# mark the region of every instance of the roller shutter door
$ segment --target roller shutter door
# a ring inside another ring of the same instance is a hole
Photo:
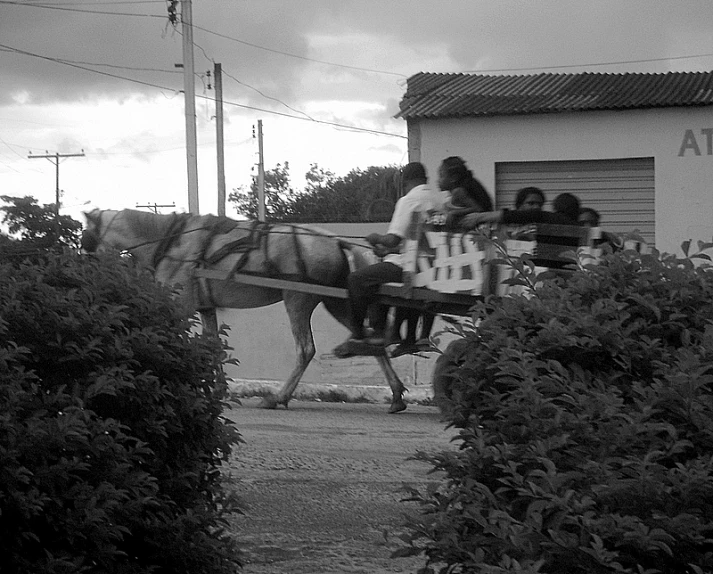
[[[571,192],[578,196],[582,205],[596,209],[601,214],[601,228],[615,232],[632,232],[637,230],[650,245],[654,245],[655,237],[655,195],[654,158],[633,158],[628,159],[535,162],[512,162],[496,164],[496,204],[498,208],[514,208],[515,195],[520,188],[530,186],[540,187],[544,192],[547,200],[545,208],[550,208],[550,203],[560,192]]]

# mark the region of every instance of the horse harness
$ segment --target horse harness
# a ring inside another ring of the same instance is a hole
[[[196,267],[209,267],[215,265],[227,257],[236,253],[242,254],[231,270],[230,275],[241,272],[254,252],[260,250],[264,257],[261,272],[247,272],[246,274],[276,278],[281,276],[278,266],[273,262],[270,256],[268,239],[276,224],[256,221],[251,222],[248,234],[224,245],[209,255],[208,251],[215,237],[232,231],[237,228],[237,223],[230,220],[222,220],[213,227],[204,244],[202,253]],[[309,282],[308,270],[299,238],[298,227],[291,224],[291,236],[293,241],[299,273],[299,277],[290,276],[290,279]],[[198,278],[199,293],[196,294],[199,302],[207,301],[208,305],[199,305],[199,310],[214,308],[215,304],[213,295],[209,280],[202,278]]]

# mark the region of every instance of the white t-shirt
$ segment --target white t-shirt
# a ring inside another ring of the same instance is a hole
[[[445,204],[450,198],[450,193],[432,189],[429,185],[423,184],[413,188],[404,196],[397,201],[387,233],[396,235],[404,239],[407,235],[413,213],[423,211],[443,211]],[[399,252],[385,256],[384,261],[396,264],[402,267],[402,256]]]

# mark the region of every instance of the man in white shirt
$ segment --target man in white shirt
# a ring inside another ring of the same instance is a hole
[[[365,346],[383,349],[384,341],[381,337],[385,328],[388,311],[388,306],[379,305],[372,317],[374,330],[378,336],[367,339],[364,325],[369,309],[381,285],[390,282],[399,282],[403,281],[402,255],[398,249],[407,234],[414,212],[443,211],[448,194],[431,188],[428,184],[425,167],[420,162],[411,162],[401,169],[401,181],[405,195],[398,200],[386,235],[375,233],[369,235],[366,239],[373,247],[377,254],[386,254],[383,261],[353,272],[348,277],[349,302],[352,331],[348,344],[355,350]]]

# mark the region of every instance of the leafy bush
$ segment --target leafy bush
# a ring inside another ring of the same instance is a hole
[[[411,522],[398,555],[425,553],[428,560],[421,573],[443,572],[642,573],[700,573],[713,571],[713,278],[709,267],[694,265],[691,259],[656,253],[642,256],[630,251],[607,256],[602,264],[575,271],[571,277],[543,282],[528,296],[488,300],[478,308],[479,326],[454,346],[456,363],[446,384],[452,423],[459,429],[458,452],[420,453],[416,456],[446,474],[444,480],[425,491],[409,489],[409,499],[420,503],[420,515]],[[519,269],[528,275],[527,261],[519,261]]]
[[[38,256],[36,263],[0,264],[0,571],[4,573],[233,573],[239,564],[236,543],[223,530],[230,515],[240,509],[235,499],[221,491],[220,466],[240,439],[237,431],[221,415],[228,389],[220,368],[227,351],[215,338],[191,333],[192,319],[173,302],[171,291],[156,284],[152,277],[118,256],[84,257],[68,254]]]

